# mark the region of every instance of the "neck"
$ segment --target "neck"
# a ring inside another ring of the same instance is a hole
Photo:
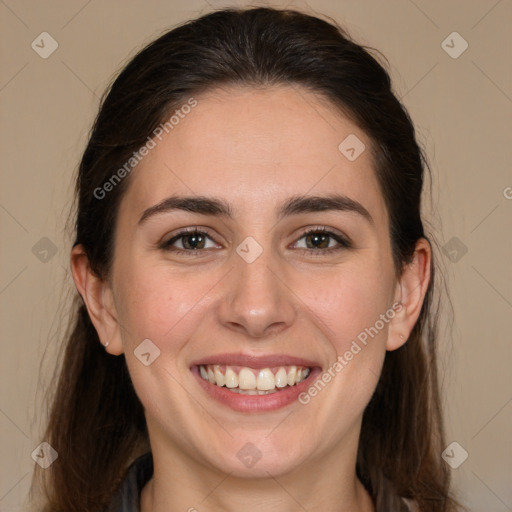
[[[246,478],[224,473],[193,458],[179,450],[153,450],[154,475],[141,492],[141,512],[162,512],[177,511],[200,512],[214,512],[221,510],[228,512],[243,510],[249,512],[264,510],[286,512],[305,510],[312,512],[326,510],[340,512],[375,512],[374,505],[369,495],[357,477],[355,471],[355,462],[356,450],[351,453],[335,450],[314,460],[310,459],[286,474],[273,475],[268,472],[269,477],[253,478]]]
[[[261,512],[262,510],[286,512],[295,512],[299,510],[306,510],[312,512],[329,510],[339,512],[375,512],[373,502],[361,483],[357,479],[350,489],[342,489],[331,494],[324,493],[323,483],[313,482],[299,490],[296,486],[288,486],[280,477],[263,481],[241,482],[232,477],[226,477],[217,482],[216,486],[205,487],[202,491],[198,489],[193,492],[181,492],[175,487],[171,488],[159,487],[159,480],[151,479],[142,491],[141,500],[141,512],[165,512],[181,510],[191,512],[212,512],[220,510],[231,512],[242,510],[249,512]],[[161,482],[161,486],[165,486],[165,482]]]

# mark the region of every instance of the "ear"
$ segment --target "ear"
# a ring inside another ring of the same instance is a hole
[[[85,303],[90,318],[98,334],[101,343],[105,346],[105,350],[111,354],[116,355],[123,353],[123,350],[119,327],[112,289],[108,281],[102,279],[94,273],[90,267],[86,253],[81,245],[76,245],[71,252],[71,265],[72,275],[77,289]]]
[[[400,304],[394,307],[395,315],[389,324],[388,337],[386,345],[386,349],[390,351],[400,348],[407,340],[420,314],[431,276],[431,268],[432,252],[430,244],[427,239],[421,238],[416,243],[415,250],[412,261],[404,267],[395,291],[395,304]]]

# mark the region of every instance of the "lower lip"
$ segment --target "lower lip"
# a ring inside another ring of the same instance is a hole
[[[236,411],[243,412],[260,412],[271,411],[279,409],[289,405],[297,400],[299,395],[309,387],[313,381],[321,372],[321,368],[316,367],[311,369],[311,372],[305,380],[293,386],[289,386],[279,391],[265,395],[248,395],[232,392],[228,388],[219,386],[212,384],[201,377],[198,366],[193,366],[191,370],[198,380],[200,385],[212,398]]]

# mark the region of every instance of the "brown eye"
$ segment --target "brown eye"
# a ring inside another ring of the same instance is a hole
[[[187,230],[182,231],[161,245],[161,249],[180,254],[195,254],[205,249],[216,248],[215,244],[209,247],[206,246],[208,240],[213,241],[207,232],[195,229]],[[176,243],[181,244],[176,247]]]
[[[343,237],[324,228],[320,229],[316,228],[317,229],[312,229],[304,233],[299,239],[300,240],[305,239],[305,247],[297,247],[309,252],[328,253],[351,247],[351,244]]]

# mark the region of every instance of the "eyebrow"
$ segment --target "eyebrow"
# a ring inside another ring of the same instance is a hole
[[[292,196],[276,208],[275,213],[278,220],[290,216],[305,213],[328,211],[352,212],[361,216],[373,225],[373,218],[365,207],[360,203],[346,196],[339,194],[331,194],[319,196],[308,196],[304,195]],[[233,207],[223,199],[214,197],[198,196],[171,196],[148,208],[143,212],[138,222],[139,226],[150,218],[161,214],[177,210],[232,219],[235,213]]]

